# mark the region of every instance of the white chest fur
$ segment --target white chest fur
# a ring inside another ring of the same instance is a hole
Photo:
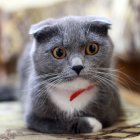
[[[97,88],[93,88],[89,90],[86,91],[77,97],[73,100],[71,101],[69,100],[72,93],[78,90],[78,89],[85,88],[90,85],[92,84],[87,80],[81,79],[82,78],[78,78],[73,81],[59,84],[60,85],[57,85],[55,89],[50,89],[49,92],[51,99],[53,102],[54,103],[63,111],[65,111],[69,114],[71,114],[75,111],[79,111],[83,109],[91,100],[95,99],[97,90]]]

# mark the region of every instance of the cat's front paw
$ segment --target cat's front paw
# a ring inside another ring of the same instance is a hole
[[[85,118],[87,122],[88,122],[92,129],[91,133],[92,132],[97,132],[101,130],[102,129],[102,125],[100,121],[99,122],[96,118],[90,117],[86,117],[88,118]]]
[[[72,132],[75,133],[88,133],[100,131],[102,128],[102,124],[96,119],[92,117],[80,117],[82,118],[78,118],[78,120],[74,122],[71,128],[72,128]]]

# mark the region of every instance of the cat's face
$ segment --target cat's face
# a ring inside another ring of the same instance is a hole
[[[31,55],[33,56],[33,60],[36,72],[40,74],[40,75],[44,74],[48,74],[54,76],[56,75],[60,77],[61,75],[60,82],[74,79],[78,77],[81,77],[86,79],[90,79],[94,80],[91,75],[95,75],[92,73],[97,70],[97,68],[103,67],[107,67],[109,66],[112,53],[113,46],[108,36],[108,30],[110,23],[106,20],[102,18],[92,17],[69,17],[55,20],[51,19],[32,26],[30,33],[34,35],[35,40],[34,41],[34,45],[31,50]]]

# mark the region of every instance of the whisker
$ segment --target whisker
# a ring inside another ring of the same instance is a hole
[[[115,78],[120,84],[124,84],[125,83],[126,84],[128,89],[130,92],[131,94],[132,92],[132,91],[128,82],[123,78],[113,73],[107,72],[98,72],[96,73],[101,73],[103,75]]]
[[[120,73],[121,74],[130,81],[134,84],[136,85],[140,85],[140,83],[137,82],[131,77],[118,69],[110,68],[96,68],[93,70],[108,70],[110,72],[114,72],[119,74]]]
[[[24,92],[32,90],[40,86],[48,83],[58,78],[60,76],[58,76],[48,79],[41,81],[43,82],[38,82],[37,85],[36,85],[32,87],[26,87],[28,88],[20,91],[23,92]],[[31,80],[30,82],[32,82]]]
[[[107,82],[111,87],[114,88],[115,85],[115,83],[114,83],[115,81],[114,82],[111,79],[108,79],[108,77],[106,77],[105,76],[104,77],[100,75],[97,75],[99,73],[94,71],[94,72],[93,71],[89,71],[90,73],[89,74],[93,75],[94,74],[94,77],[99,78],[105,82]],[[111,84],[113,84],[111,85]],[[112,86],[113,85],[113,87]],[[96,74],[96,75],[95,74]],[[111,83],[111,84],[110,84]]]

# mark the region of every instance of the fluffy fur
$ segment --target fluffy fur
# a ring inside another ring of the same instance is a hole
[[[112,72],[112,59],[113,45],[108,35],[108,30],[110,26],[110,21],[104,18],[88,16],[86,17],[66,17],[58,19],[49,19],[34,25],[31,27],[30,32],[33,36],[33,45],[29,44],[26,48],[19,62],[19,72],[21,95],[21,100],[23,104],[25,118],[28,128],[34,129],[34,130],[46,133],[80,133],[95,132],[100,130],[104,127],[109,126],[117,120],[121,113],[121,107],[114,78],[114,74]],[[93,83],[97,83],[96,88],[92,89],[81,95],[71,102],[69,100],[70,94],[80,88],[84,88]],[[94,55],[85,55],[85,47],[87,43],[97,42],[100,46],[99,52]],[[56,47],[64,47],[67,51],[66,57],[62,59],[57,59],[53,57],[51,50]],[[83,65],[83,69],[78,76],[72,68],[73,65]]]

